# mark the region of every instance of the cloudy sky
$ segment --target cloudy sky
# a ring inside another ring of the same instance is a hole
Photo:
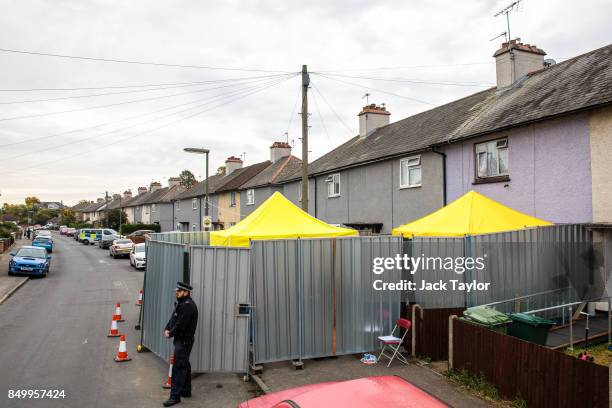
[[[211,148],[211,171],[222,165],[227,156],[246,154],[246,165],[268,159],[270,143],[287,138],[297,146],[293,153],[300,157],[299,77],[291,75],[308,63],[313,87],[310,91],[311,157],[316,158],[353,136],[359,127],[356,115],[365,103],[364,93],[370,93],[370,102],[386,103],[394,121],[492,86],[496,80],[492,55],[502,40],[489,41],[506,29],[504,17],[492,17],[511,0],[431,1],[368,1],[364,0],[256,1],[222,0],[210,1],[1,1],[0,23],[0,87],[0,202],[22,202],[27,195],[72,204],[81,199],[90,199],[159,181],[164,184],[183,169],[191,169],[199,179],[203,174],[202,158],[181,152],[187,146]],[[558,62],[607,44],[612,37],[609,0],[590,0],[587,7],[570,0],[525,0],[511,16],[511,35],[541,47]],[[24,54],[6,50],[130,61],[152,62],[158,65],[135,64]]]

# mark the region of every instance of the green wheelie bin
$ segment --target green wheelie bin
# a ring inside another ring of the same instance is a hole
[[[553,321],[533,315],[522,313],[515,313],[510,315],[512,322],[509,327],[508,334],[515,337],[541,345],[546,345],[548,335],[550,328],[554,325]]]
[[[463,313],[463,318],[467,321],[483,326],[487,327],[495,331],[506,334],[508,325],[511,323],[511,319],[504,313],[488,307],[479,306],[466,309]]]

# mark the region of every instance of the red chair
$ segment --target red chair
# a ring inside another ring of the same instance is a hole
[[[390,335],[386,336],[379,336],[378,339],[383,343],[383,347],[377,361],[379,361],[383,356],[389,359],[388,367],[390,366],[392,361],[396,358],[403,363],[407,365],[409,364],[408,360],[401,354],[400,349],[401,345],[410,329],[412,324],[409,320],[401,318],[397,320],[397,321]],[[405,330],[401,338],[395,336],[396,329],[401,332],[401,328]],[[388,354],[385,352],[388,347],[392,353],[393,354]]]

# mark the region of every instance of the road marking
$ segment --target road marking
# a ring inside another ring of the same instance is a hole
[[[88,343],[88,338],[85,338],[83,342],[82,343],[83,345]]]
[[[99,260],[98,262],[102,264],[106,264],[107,262],[104,260]]]

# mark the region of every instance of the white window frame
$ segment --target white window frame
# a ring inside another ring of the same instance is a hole
[[[508,137],[501,138],[474,144],[474,154],[475,176],[477,180],[484,180],[494,178],[509,176],[509,148]],[[482,174],[480,170],[481,158],[481,154],[486,155],[485,172],[489,173],[489,160],[492,159],[495,164],[495,173],[493,174]],[[501,162],[500,157],[503,150],[506,160],[506,171],[502,172],[500,169],[500,164]],[[479,151],[480,147],[484,147],[484,151]],[[491,159],[487,156],[491,154]],[[488,148],[492,146],[492,150]]]
[[[236,207],[237,203],[236,195],[237,195],[235,191],[231,191],[230,194],[230,207]]]
[[[197,229],[197,228],[196,224],[192,224],[192,231],[196,231]]]
[[[154,203],[152,204],[151,205],[151,211],[152,213],[156,212],[156,204]]]
[[[197,198],[192,198],[192,210],[196,210],[198,208],[197,203]]]
[[[298,201],[301,202],[302,202],[302,187],[303,183],[301,180],[299,183],[298,197]],[[311,198],[310,191],[310,185],[308,182],[308,195],[309,199]]]
[[[341,197],[341,180],[340,173],[330,174],[326,179],[327,187],[327,197],[330,198]],[[336,188],[337,185],[337,190]]]
[[[176,203],[176,210],[179,211],[180,211],[180,200],[177,200]]]
[[[417,155],[404,158],[400,160],[399,169],[399,189],[422,187],[422,164],[420,155]],[[411,170],[420,172],[420,182],[412,184],[410,182],[410,174]],[[406,180],[402,180],[403,167],[406,167]]]
[[[246,191],[246,205],[254,205],[255,203],[255,190],[253,189],[249,189],[247,190]]]

